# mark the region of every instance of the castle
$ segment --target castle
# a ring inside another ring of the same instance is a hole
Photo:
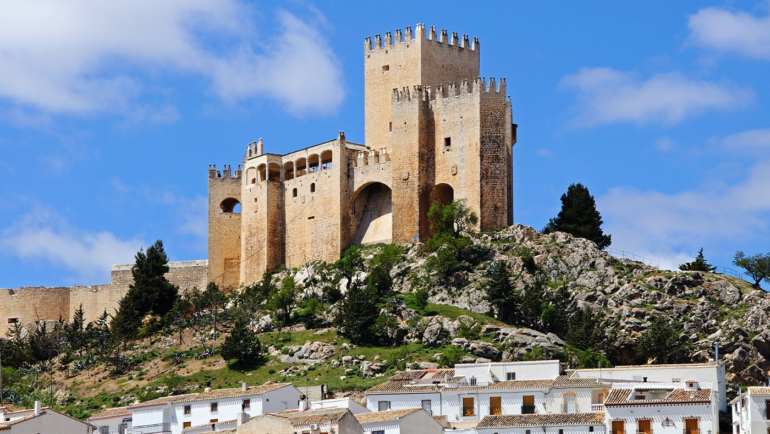
[[[364,48],[365,80],[365,144],[348,142],[342,132],[334,139],[283,155],[266,152],[262,139],[247,146],[241,169],[209,167],[208,234],[209,279],[226,288],[259,281],[264,272],[283,264],[293,268],[312,260],[335,261],[348,245],[360,243],[407,243],[426,240],[430,236],[427,214],[432,203],[464,199],[477,214],[481,231],[492,231],[513,223],[513,198],[512,147],[516,141],[516,126],[512,122],[510,99],[506,97],[505,79],[479,78],[480,48],[478,39],[435,31],[419,24],[414,28],[365,39]]]
[[[241,169],[208,167],[208,260],[170,263],[169,280],[183,290],[203,287],[212,280],[225,289],[260,280],[264,272],[282,265],[294,268],[312,260],[335,261],[348,245],[360,243],[408,243],[426,240],[431,234],[426,215],[432,203],[464,199],[479,217],[480,230],[491,231],[513,223],[513,191],[512,148],[516,141],[516,125],[512,123],[511,104],[506,95],[505,79],[479,78],[480,48],[478,39],[428,30],[421,23],[414,28],[364,39],[365,84],[365,145],[347,141],[342,131],[334,139],[283,155],[266,152],[262,140],[248,144]],[[82,303],[87,322],[95,319],[106,310],[111,314],[131,284],[131,265],[113,266],[111,284],[55,288],[33,287],[0,290],[0,337],[15,324],[46,320],[70,319]]]

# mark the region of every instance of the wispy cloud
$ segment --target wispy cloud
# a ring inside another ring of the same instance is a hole
[[[656,140],[655,147],[658,150],[662,152],[670,152],[676,148],[676,144],[674,140],[669,137],[661,137]]]
[[[655,191],[642,191],[629,187],[617,187],[597,199],[609,233],[613,234],[613,241],[620,247],[661,260],[667,269],[693,256],[704,245],[736,246],[769,234],[770,228],[770,159],[757,164],[749,170],[745,179],[731,184],[719,180],[708,182],[693,190],[670,193]]]
[[[724,53],[730,53],[751,58],[762,59],[770,59],[770,15],[759,17],[740,11],[732,11],[720,8],[710,7],[701,10],[688,18],[688,26],[691,34],[688,39],[689,43]]]
[[[717,138],[713,138],[708,142],[718,150],[758,156],[770,155],[770,129],[755,129],[733,134],[721,139]]]
[[[226,101],[234,102],[253,97],[266,97],[278,101],[294,114],[327,112],[338,106],[344,96],[341,69],[325,36],[313,23],[302,20],[287,12],[278,12],[279,31],[272,36],[259,36],[255,28],[252,9],[237,0],[187,0],[112,2],[93,0],[77,0],[64,3],[53,0],[5,4],[0,20],[0,97],[13,105],[42,113],[90,115],[96,113],[118,113],[132,119],[137,117],[155,122],[174,122],[179,116],[176,107],[162,102],[156,107],[142,102],[142,96],[150,92],[142,78],[162,73],[199,75],[209,79],[214,94]],[[35,122],[35,115],[26,114],[22,119],[16,114],[16,122]],[[324,25],[317,17],[313,21]]]
[[[731,109],[748,105],[753,101],[753,93],[750,89],[741,87],[725,82],[716,82],[691,79],[679,73],[660,73],[644,79],[635,73],[618,71],[610,68],[585,68],[575,74],[562,78],[561,86],[577,91],[577,104],[573,107],[574,115],[571,121],[574,126],[591,126],[621,122],[627,122],[639,124],[656,123],[672,125],[708,110]]]
[[[145,244],[140,238],[122,239],[109,231],[87,231],[74,227],[58,214],[42,207],[38,207],[34,211],[24,216],[10,226],[0,231],[0,245],[6,253],[24,260],[41,261],[68,269],[75,274],[71,280],[81,283],[109,283],[111,266],[115,264],[131,263],[136,252]]]

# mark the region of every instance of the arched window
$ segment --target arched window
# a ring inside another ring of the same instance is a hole
[[[310,188],[310,192],[313,193],[315,192],[316,188],[316,187],[315,183],[311,183]]]
[[[321,153],[321,169],[323,170],[332,168],[332,164],[333,154],[331,150],[328,150]]]
[[[270,163],[268,166],[268,180],[274,182],[280,182],[281,180],[281,167],[279,164],[275,163]]]
[[[257,182],[261,182],[266,180],[266,166],[265,164],[261,164],[257,169],[258,176],[257,177]]]
[[[306,159],[304,158],[299,158],[295,163],[295,169],[296,177],[300,177],[306,174],[307,172],[307,166]]]
[[[284,180],[286,181],[294,179],[294,162],[289,161],[291,162],[286,162],[284,165]]]
[[[308,171],[312,173],[312,172],[316,172],[319,170],[320,162],[319,155],[315,154],[311,155],[308,159]]]
[[[220,213],[241,213],[241,207],[240,203],[237,199],[231,198],[227,198],[221,202],[220,207]]]
[[[294,188],[292,192],[292,197],[296,198],[298,194],[298,192],[297,188]]]

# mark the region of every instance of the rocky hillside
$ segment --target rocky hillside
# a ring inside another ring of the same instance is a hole
[[[429,272],[421,245],[410,245],[404,260],[391,269],[395,291],[407,295],[420,288],[429,288],[430,303],[454,306],[482,314],[490,312],[490,306],[485,300],[486,270],[494,261],[503,261],[514,276],[514,284],[522,289],[538,275],[547,277],[550,288],[566,287],[579,304],[605,313],[620,324],[611,358],[619,363],[630,364],[634,362],[634,348],[636,341],[655,315],[682,326],[681,340],[690,343],[692,361],[706,361],[714,356],[714,341],[719,342],[720,360],[726,363],[729,381],[743,384],[756,384],[766,380],[770,365],[770,293],[756,289],[745,281],[724,275],[698,272],[677,272],[661,270],[627,259],[618,259],[600,250],[591,242],[562,233],[544,235],[527,226],[514,225],[499,232],[474,236],[472,267],[454,274],[448,282]],[[457,337],[458,321],[437,315],[417,318],[415,311],[402,306],[391,311],[401,325],[407,341],[436,345],[443,339],[464,348],[472,354],[486,358],[507,360],[520,358],[534,347],[544,348],[550,356],[566,345],[558,336],[512,325],[485,324],[480,334],[493,337],[492,345],[481,340],[471,341]],[[330,272],[324,264],[309,264],[303,269],[283,272],[294,274],[298,283],[304,284],[306,293],[321,292]],[[524,256],[533,258],[536,269],[526,266]]]

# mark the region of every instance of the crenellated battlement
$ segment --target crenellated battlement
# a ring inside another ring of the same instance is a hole
[[[217,169],[215,164],[209,164],[209,178],[222,179],[235,179],[240,180],[242,176],[242,170],[241,165],[238,165],[236,170],[233,172],[230,165],[225,164],[221,172]]]
[[[426,32],[424,24],[418,23],[415,28],[415,33],[409,25],[403,33],[400,28],[395,30],[395,38],[393,38],[391,32],[385,32],[384,40],[380,34],[375,34],[374,39],[370,37],[365,37],[365,54],[369,54],[370,51],[386,48],[399,44],[406,44],[416,40],[432,41],[450,47],[462,49],[469,49],[472,51],[478,51],[479,47],[479,40],[474,36],[472,44],[468,35],[464,34],[459,38],[457,32],[452,32],[451,37],[446,29],[442,29],[438,34],[435,26],[431,26],[430,31]]]
[[[494,77],[490,77],[488,82],[484,77],[475,77],[470,80],[463,80],[459,83],[439,84],[434,89],[429,86],[414,86],[411,88],[405,87],[401,89],[393,89],[391,99],[394,103],[399,102],[410,101],[413,99],[421,99],[425,101],[477,93],[487,95],[491,94],[496,95],[506,96],[506,79],[501,77],[497,83]]]
[[[390,161],[390,155],[386,148],[382,148],[378,150],[360,151],[355,154],[355,158],[351,159],[353,167],[359,168],[360,167],[364,167],[373,164],[378,164],[385,163]]]
[[[264,154],[263,138],[259,138],[259,140],[252,142],[247,145],[247,150],[244,159],[247,160],[258,157]]]

